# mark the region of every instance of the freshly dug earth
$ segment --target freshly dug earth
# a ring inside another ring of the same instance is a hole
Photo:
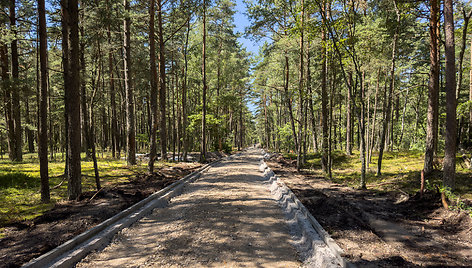
[[[111,244],[101,251],[92,253],[79,263],[76,267],[271,267],[300,267],[296,249],[290,244],[291,240],[287,224],[281,210],[263,182],[259,168],[260,150],[252,149],[238,157],[224,160],[203,173],[200,179],[195,182],[185,186],[183,194],[173,198],[168,207],[155,209],[151,215],[145,217],[129,228],[124,229],[116,236]]]
[[[404,193],[398,192],[379,192],[371,190],[360,190],[329,182],[323,178],[305,173],[298,173],[292,161],[287,161],[280,156],[266,162],[269,166],[292,190],[312,214],[331,235],[345,252],[347,260],[361,267],[415,267],[422,266],[445,267],[472,267],[472,220],[466,213],[446,210],[442,208],[439,194],[435,192],[427,192],[421,200],[418,195],[410,197]]]
[[[43,215],[31,221],[24,221],[5,227],[4,236],[0,241],[0,267],[18,267],[32,259],[41,255],[58,246],[77,235],[93,227],[143,199],[155,192],[178,180],[201,166],[197,163],[180,163],[172,167],[162,169],[152,175],[141,174],[133,178],[128,182],[108,188],[104,188],[99,192],[89,192],[83,193],[79,201],[72,201],[57,203],[55,207]]]

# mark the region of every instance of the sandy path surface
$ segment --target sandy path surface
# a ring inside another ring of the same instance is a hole
[[[144,218],[129,228],[125,229],[116,236],[110,245],[100,252],[92,253],[79,263],[76,267],[297,267],[301,265],[298,259],[297,253],[290,243],[291,239],[283,214],[263,182],[258,167],[261,156],[260,150],[252,149],[233,159],[224,160],[202,174],[200,179],[186,187],[183,194],[173,199],[167,208],[154,209],[152,214]]]

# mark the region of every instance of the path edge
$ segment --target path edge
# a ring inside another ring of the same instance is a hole
[[[345,268],[355,268],[356,266],[352,263],[348,262],[344,257],[344,250],[338,246],[335,241],[319,223],[309,211],[302,203],[286,184],[275,174],[265,162],[263,157],[260,162],[259,170],[263,173],[263,177],[267,180],[270,186],[276,188],[288,198],[282,198],[286,202],[293,203],[292,206],[298,208],[307,219],[312,226],[325,243],[329,249],[333,254],[336,258],[341,266]]]
[[[94,250],[98,249],[109,243],[115,234],[147,215],[155,208],[167,206],[170,199],[180,194],[184,186],[198,179],[202,173],[223,159],[219,159],[201,167],[197,170],[193,172],[142,200],[92,228],[74,237],[48,252],[36,258],[35,258],[20,267],[27,268],[56,267],[70,267]]]

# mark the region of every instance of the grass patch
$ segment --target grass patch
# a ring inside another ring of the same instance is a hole
[[[419,191],[420,183],[420,175],[424,165],[424,153],[420,151],[400,151],[398,152],[385,152],[382,163],[382,176],[376,176],[378,157],[378,153],[372,154],[372,161],[366,171],[366,179],[368,188],[384,192],[399,189],[411,194]],[[332,181],[336,183],[347,185],[354,187],[360,187],[361,167],[360,156],[358,151],[354,151],[352,155],[348,156],[342,151],[337,150],[332,153],[333,160]],[[462,198],[472,199],[472,170],[464,168],[459,164],[460,156],[457,160],[456,188],[454,193]],[[305,168],[312,170],[319,175],[321,175],[321,155],[312,153],[307,155],[307,160]],[[428,183],[440,187],[442,183],[442,172],[436,172],[428,178]],[[283,156],[296,160],[296,155],[288,154]]]
[[[52,208],[54,203],[67,199],[67,181],[62,178],[65,163],[60,160],[49,162],[49,180],[51,191],[51,204],[42,204],[40,201],[40,184],[39,163],[36,154],[24,154],[24,162],[12,162],[7,159],[0,159],[0,226],[21,220],[29,220],[41,215],[46,211]],[[133,176],[147,171],[147,162],[140,161],[136,166],[127,166],[125,160],[115,159],[111,158],[111,155],[103,154],[103,158],[98,158],[98,165],[102,187],[107,187],[128,181]],[[83,192],[95,190],[95,184],[93,163],[82,158],[82,186]],[[155,166],[158,168],[171,165],[174,163],[160,162],[156,162]],[[2,237],[2,233],[0,229],[0,237]],[[61,159],[59,155],[56,159]],[[62,184],[58,187],[54,187],[60,184]]]

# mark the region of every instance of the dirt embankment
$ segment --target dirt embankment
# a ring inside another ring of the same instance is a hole
[[[202,165],[195,163],[181,163],[172,167],[162,169],[150,176],[143,174],[135,176],[128,182],[108,188],[104,188],[99,192],[84,192],[79,201],[64,202],[56,204],[54,208],[32,221],[19,222],[5,227],[5,236],[0,241],[0,267],[18,267],[32,259],[41,255],[56,247],[77,235],[93,227],[123,210],[190,173]]]
[[[324,179],[310,174],[298,173],[291,162],[279,157],[266,162],[272,170],[286,183],[320,223],[344,250],[349,261],[363,267],[415,267],[422,266],[445,267],[472,267],[472,220],[465,212],[449,211],[442,208],[439,194],[435,192],[428,192],[421,200],[418,195],[412,196],[397,191],[381,192],[370,190],[364,191],[341,185],[332,183]]]

